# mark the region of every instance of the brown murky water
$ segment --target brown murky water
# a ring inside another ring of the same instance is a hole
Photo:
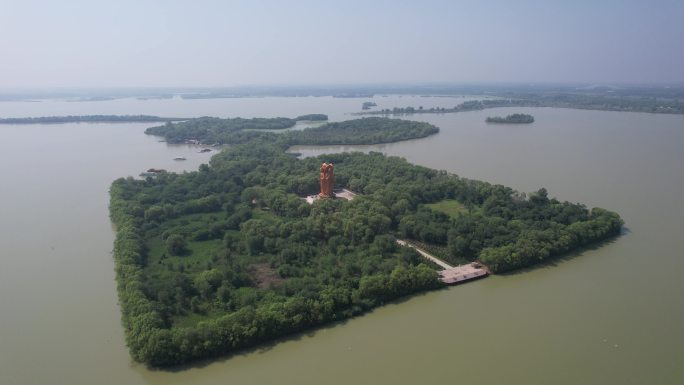
[[[419,383],[510,384],[672,384],[684,381],[682,344],[684,340],[684,293],[681,235],[684,231],[684,171],[684,116],[675,116],[554,109],[506,109],[456,114],[411,116],[437,124],[443,131],[431,138],[379,146],[294,148],[305,155],[353,149],[374,150],[405,157],[416,163],[530,192],[544,186],[556,197],[618,211],[627,222],[625,235],[598,248],[583,251],[548,266],[508,276],[496,277],[407,299],[351,320],[210,363],[176,371],[152,371],[130,361],[120,324],[111,254],[113,235],[107,212],[109,182],[119,176],[136,175],[150,166],[178,171],[194,169],[210,157],[188,146],[169,146],[143,134],[147,124],[88,124],[0,126],[0,199],[0,384],[415,384]],[[362,99],[304,98],[257,98],[251,99],[74,102],[0,103],[0,117],[106,113],[199,116],[294,116],[306,113],[327,113],[335,120],[351,118],[346,113],[359,110]],[[380,108],[399,106],[453,106],[463,98],[375,97]],[[513,112],[532,112],[537,122],[526,126],[486,125],[483,118]],[[186,162],[173,162],[175,156],[186,156]]]

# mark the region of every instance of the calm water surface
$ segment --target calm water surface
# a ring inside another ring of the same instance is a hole
[[[410,116],[439,125],[441,133],[426,139],[376,146],[292,148],[305,155],[348,150],[378,151],[407,158],[412,162],[531,192],[545,186],[554,197],[618,211],[627,222],[625,234],[600,248],[585,250],[547,266],[513,275],[496,277],[419,296],[381,308],[367,315],[207,364],[176,371],[151,371],[131,361],[125,346],[116,295],[111,251],[114,235],[108,217],[108,186],[116,177],[135,175],[152,166],[181,172],[195,169],[211,157],[190,146],[170,146],[142,133],[149,124],[87,124],[0,126],[0,171],[3,181],[0,196],[0,384],[415,384],[419,383],[508,384],[675,384],[683,382],[684,313],[684,256],[681,251],[681,235],[684,231],[684,171],[684,117],[557,109],[501,109],[455,114]],[[306,98],[251,98],[247,99],[174,100],[79,102],[0,103],[1,117],[82,114],[152,114],[168,116],[294,116],[307,113],[327,113],[335,120],[349,119],[365,99]],[[373,99],[383,108],[410,106],[447,107],[463,102],[463,98],[390,97]],[[486,125],[485,116],[528,111],[537,121],[526,126]],[[186,156],[186,162],[173,162],[175,156]]]

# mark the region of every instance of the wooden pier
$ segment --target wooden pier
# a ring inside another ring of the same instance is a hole
[[[443,270],[439,271],[440,280],[447,284],[456,284],[488,276],[489,273],[486,267],[476,262],[464,265],[452,266],[421,249],[404,240],[395,240],[398,244],[412,248],[425,258],[443,268]]]
[[[441,281],[447,284],[455,284],[485,277],[489,274],[486,268],[477,262],[473,262],[469,264],[456,266],[449,269],[442,270],[439,273]]]

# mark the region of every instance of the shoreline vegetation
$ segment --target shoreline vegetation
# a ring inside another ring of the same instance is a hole
[[[231,146],[191,173],[163,173],[152,179],[119,178],[110,187],[110,217],[116,228],[114,255],[117,284],[127,344],[134,359],[154,367],[170,366],[221,355],[303,330],[352,317],[401,297],[443,287],[436,272],[415,250],[396,244],[398,238],[440,249],[447,262],[481,261],[495,274],[534,265],[584,246],[619,234],[623,222],[615,212],[549,198],[545,188],[527,195],[503,186],[464,178],[445,172],[411,164],[404,159],[376,153],[346,153],[299,159],[285,152],[293,144],[374,143],[432,135],[439,129],[426,123],[375,117],[327,124],[320,127],[282,133],[246,131],[232,119],[201,118],[149,129],[147,133],[164,136],[168,140],[219,140]],[[319,191],[318,171],[322,161],[335,163],[336,185],[359,193],[354,200],[320,199],[310,205],[301,198]],[[280,118],[250,121],[265,126],[282,124]]]
[[[326,121],[328,120],[328,116],[324,114],[309,114],[305,115],[300,115],[293,120],[298,121]]]
[[[671,114],[684,114],[684,102],[679,100],[659,100],[655,98],[635,99],[628,98],[592,97],[581,95],[531,96],[516,95],[512,98],[507,98],[503,96],[492,99],[485,99],[468,101],[458,104],[452,108],[438,107],[425,108],[421,106],[415,107],[395,107],[391,109],[387,108],[379,110],[355,112],[351,115],[395,115],[437,113],[441,114],[482,110],[491,108],[514,107],[545,107],[579,109],[609,111],[658,113]]]
[[[518,101],[512,106],[523,107],[546,107],[676,114],[684,114],[684,87],[680,84],[662,85],[631,85],[627,84],[607,85],[577,84],[540,84],[536,85],[516,84],[443,84],[404,85],[398,84],[384,86],[374,85],[316,87],[312,86],[256,86],[217,88],[128,88],[83,90],[79,89],[68,89],[48,92],[44,90],[6,90],[0,92],[0,101],[38,101],[49,100],[90,101],[95,102],[126,98],[133,98],[141,100],[178,98],[188,99],[243,98],[279,97],[334,97],[368,99],[375,98],[368,103],[382,102],[381,96],[394,95],[413,95],[460,98],[466,95],[482,98]],[[446,111],[439,109],[432,111],[426,108],[420,111],[418,106],[412,113],[445,112],[458,112],[468,110],[451,108]],[[485,107],[493,108],[494,104]],[[369,110],[375,114],[380,112]],[[367,108],[375,107],[369,104]]]
[[[25,117],[19,118],[0,118],[0,124],[46,124],[77,123],[82,122],[97,123],[104,122],[108,123],[125,122],[177,122],[191,120],[194,118],[183,118],[163,117],[148,115],[85,115],[79,116],[70,115],[66,116]],[[293,119],[283,120],[273,124],[272,129],[288,128],[293,126],[299,121],[324,121],[328,120],[328,116],[324,114],[310,114],[299,116]],[[252,119],[251,121],[256,126],[252,129],[265,128],[259,123],[260,119]],[[249,124],[249,120],[245,119],[235,118],[236,124]]]
[[[528,114],[521,114],[518,113],[509,115],[505,117],[496,116],[494,117],[487,117],[486,120],[487,123],[508,124],[529,124],[535,121],[533,116]]]
[[[425,137],[440,132],[436,126],[426,123],[380,117],[369,117],[339,122],[332,122],[298,131],[288,131],[277,133],[258,130],[278,130],[292,127],[297,121],[287,118],[255,118],[251,119],[235,118],[226,119],[203,117],[176,123],[167,123],[162,126],[147,128],[145,134],[161,136],[169,143],[179,143],[190,142],[204,144],[236,144],[254,141],[277,141],[290,145],[381,144]]]
[[[129,122],[173,122],[186,120],[189,118],[172,118],[147,115],[91,115],[75,116],[69,115],[67,116],[56,116],[34,117],[12,118],[0,118],[0,124],[49,124],[72,123],[88,122],[89,123],[106,123]]]

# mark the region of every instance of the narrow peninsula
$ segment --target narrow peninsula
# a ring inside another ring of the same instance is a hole
[[[117,123],[146,122],[173,122],[187,120],[187,118],[176,118],[162,117],[147,115],[91,115],[75,116],[69,115],[67,116],[26,117],[22,118],[0,118],[0,124],[49,124],[72,123]]]
[[[355,112],[354,115],[391,115],[443,113],[452,113],[482,110],[491,108],[512,107],[548,107],[593,110],[631,112],[640,112],[664,114],[684,114],[684,101],[676,98],[634,97],[601,96],[588,94],[580,94],[574,93],[570,94],[542,93],[538,94],[501,92],[495,96],[485,99],[465,101],[452,107],[431,107],[415,106],[384,108],[377,110]]]

